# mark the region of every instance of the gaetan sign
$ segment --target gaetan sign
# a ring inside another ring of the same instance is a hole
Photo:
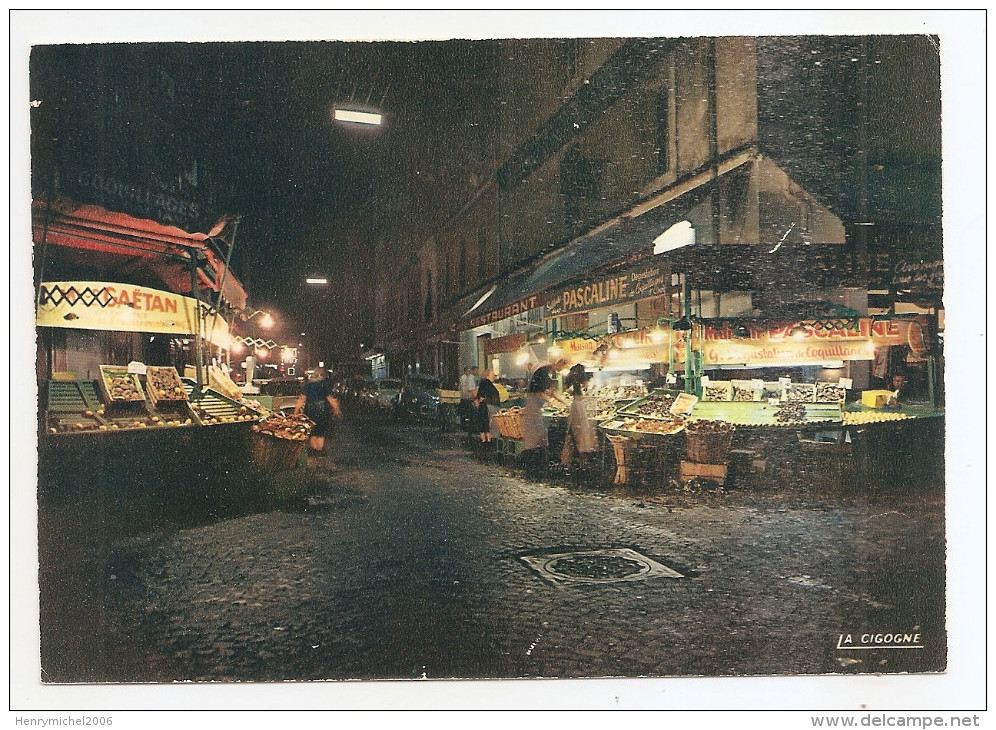
[[[37,326],[108,331],[143,332],[182,335],[197,334],[197,300],[170,292],[109,282],[42,282],[36,314]],[[201,304],[201,324],[204,338],[218,345],[226,347],[229,340],[228,322]]]

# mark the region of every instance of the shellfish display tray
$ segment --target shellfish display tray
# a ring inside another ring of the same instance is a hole
[[[771,404],[764,402],[719,402],[699,401],[689,417],[689,421],[708,420],[726,421],[739,427],[794,427],[823,424],[839,424],[843,421],[841,403],[813,403],[803,402]]]
[[[660,418],[626,417],[617,414],[615,418],[601,424],[599,428],[608,435],[619,436],[626,436],[632,438],[672,436],[680,433],[686,428],[683,420],[675,418],[668,420]]]
[[[618,409],[616,415],[620,417],[637,417],[641,419],[650,419],[670,421],[677,415],[686,415],[690,412],[697,399],[693,396],[677,391],[662,389],[656,389],[646,396],[626,404]]]
[[[146,398],[142,387],[136,374],[129,372],[127,366],[118,366],[100,365],[99,368],[101,376],[99,380],[106,404],[119,403],[145,402]]]

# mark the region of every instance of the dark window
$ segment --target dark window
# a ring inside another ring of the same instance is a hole
[[[656,116],[657,174],[663,174],[670,170],[670,89],[666,86],[658,90],[655,105]]]
[[[604,161],[585,158],[581,155],[579,144],[574,144],[566,152],[561,163],[560,174],[560,193],[564,196],[565,226],[573,232],[582,225],[581,214],[581,199],[596,199],[600,197],[601,180]]]
[[[478,230],[478,252],[478,281],[482,281],[486,279],[485,273],[486,263],[486,237],[484,228],[481,226]]]
[[[432,271],[426,271],[426,283],[424,309],[424,321],[428,322],[432,320],[433,308],[433,292]]]

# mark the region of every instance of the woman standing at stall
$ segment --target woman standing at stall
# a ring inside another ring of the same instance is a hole
[[[500,402],[500,394],[494,383],[497,375],[493,369],[486,369],[475,392],[473,403],[476,408],[476,420],[480,443],[484,444],[486,449],[492,443],[494,426],[494,416],[497,412]]]
[[[528,387],[522,414],[523,448],[523,459],[526,475],[533,478],[541,478],[545,475],[548,461],[547,453],[549,445],[548,428],[542,412],[543,406],[553,398],[566,405],[565,401],[555,393],[555,369],[548,365],[540,368],[532,375]]]
[[[304,413],[314,424],[309,436],[309,462],[313,461],[323,451],[328,430],[333,418],[340,419],[342,415],[340,405],[337,399],[329,392],[327,380],[327,371],[323,368],[317,368],[309,377],[303,392],[296,403],[295,410],[296,414]]]
[[[572,367],[564,382],[565,386],[571,389],[573,397],[567,423],[567,432],[561,457],[561,464],[569,467],[572,463],[572,447],[577,450],[580,470],[588,469],[590,455],[598,450],[598,439],[595,427],[595,419],[597,415],[597,400],[587,395],[587,388],[592,375],[585,371],[584,365],[579,363]]]

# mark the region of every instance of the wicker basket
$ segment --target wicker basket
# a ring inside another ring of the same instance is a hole
[[[689,461],[701,464],[727,464],[734,430],[723,432],[705,432],[697,433],[686,429],[686,456]]]
[[[261,433],[253,432],[251,439],[251,453],[253,461],[256,467],[264,471],[272,471],[293,467],[300,457],[306,442],[299,440],[284,439]]]
[[[499,410],[494,417],[495,422],[503,438],[522,439],[524,435],[521,423],[521,410],[517,408]]]

